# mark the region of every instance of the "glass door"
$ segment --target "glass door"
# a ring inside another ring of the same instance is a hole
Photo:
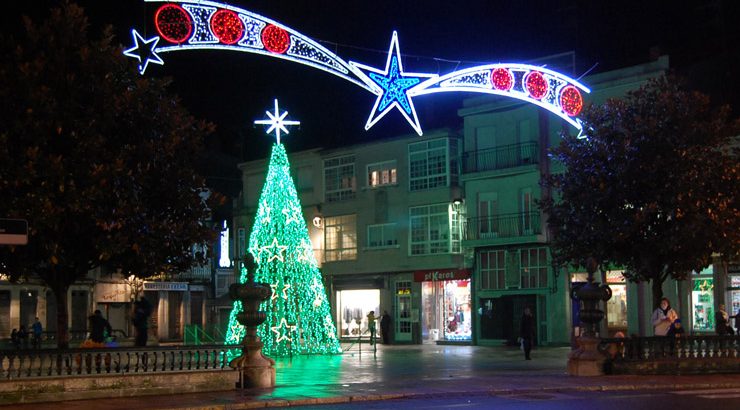
[[[408,342],[412,341],[412,320],[411,313],[412,309],[411,286],[411,281],[399,281],[395,283],[396,314],[395,321],[395,341],[402,342]]]

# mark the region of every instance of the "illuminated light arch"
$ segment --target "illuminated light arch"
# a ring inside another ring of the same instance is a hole
[[[589,89],[578,81],[546,68],[523,64],[491,64],[468,68],[443,75],[407,72],[403,70],[397,35],[393,33],[384,70],[344,60],[306,36],[273,20],[240,8],[207,0],[143,0],[152,3],[167,3],[159,8],[155,16],[155,24],[160,36],[144,39],[136,30],[132,30],[135,46],[124,51],[124,55],[138,59],[140,71],[143,75],[149,63],[164,64],[158,53],[203,49],[219,49],[259,54],[295,62],[325,71],[348,81],[378,96],[365,126],[367,130],[394,108],[401,113],[418,134],[423,135],[413,104],[413,98],[422,95],[444,92],[472,92],[494,94],[519,99],[539,106],[560,117],[582,133],[583,128],[577,116],[583,107],[583,93],[590,93]]]
[[[590,93],[590,89],[577,81],[554,71],[542,67],[524,64],[490,64],[459,70],[424,82],[408,92],[412,96],[416,96],[444,92],[472,92],[499,95],[519,99],[539,106],[558,116],[582,132],[582,125],[576,117],[583,105],[582,92]],[[526,87],[526,80],[534,73],[542,77],[547,85],[547,89],[540,98],[535,98]],[[496,86],[493,79],[493,73],[503,73],[502,69],[508,72],[513,76],[512,86],[508,88]],[[567,100],[568,105],[561,104]]]

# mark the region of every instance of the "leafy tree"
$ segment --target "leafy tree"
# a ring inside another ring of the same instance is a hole
[[[87,275],[88,271],[102,265],[120,266],[140,277],[156,274],[181,272],[196,263],[205,263],[205,254],[194,251],[194,244],[210,243],[217,236],[214,228],[208,225],[209,209],[223,197],[206,189],[204,179],[192,168],[211,125],[194,120],[167,90],[168,80],[140,78],[131,61],[122,56],[122,48],[112,45],[112,28],[105,28],[100,39],[91,39],[87,31],[88,24],[81,7],[66,2],[39,25],[25,18],[25,33],[17,39],[3,37],[0,41],[0,178],[0,216],[27,219],[29,223],[29,242],[27,246],[0,246],[0,265],[14,280],[24,275],[38,275],[55,294],[58,308],[57,328],[60,347],[67,347],[67,292],[70,285]]]
[[[548,214],[555,259],[560,263],[585,266],[585,259],[592,255],[602,267],[613,265],[625,267],[625,276],[633,282],[650,281],[655,304],[662,298],[662,284],[669,277],[679,280],[686,279],[692,270],[699,271],[710,264],[713,253],[719,253],[724,261],[736,258],[740,249],[740,211],[737,200],[740,189],[738,157],[738,120],[731,121],[728,107],[712,108],[708,96],[685,90],[679,79],[662,76],[627,94],[624,99],[612,99],[603,104],[590,107],[581,115],[589,138],[565,137],[560,146],[553,150],[554,157],[566,167],[564,173],[551,175],[545,183],[559,192],[560,200],[545,200],[541,205]]]

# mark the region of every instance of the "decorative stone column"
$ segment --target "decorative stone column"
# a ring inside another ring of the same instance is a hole
[[[570,353],[567,367],[569,375],[582,376],[596,376],[604,374],[605,355],[598,350],[599,339],[596,335],[597,324],[605,317],[604,312],[597,308],[599,301],[608,301],[612,295],[611,289],[605,284],[600,284],[594,281],[593,275],[597,267],[596,261],[590,257],[585,264],[589,276],[586,283],[571,290],[571,298],[581,302],[581,308],[578,319],[585,324],[583,331],[580,336],[576,338],[577,348]]]
[[[229,292],[231,299],[240,301],[242,305],[242,312],[237,316],[237,320],[245,327],[246,332],[242,344],[242,355],[232,360],[230,366],[240,371],[241,379],[237,386],[243,388],[269,388],[275,386],[276,378],[275,361],[263,355],[262,350],[263,344],[257,334],[257,327],[266,320],[266,313],[258,310],[261,303],[271,297],[272,291],[268,283],[254,283],[254,272],[256,268],[252,255],[248,251],[245,260],[245,266],[247,270],[247,282],[243,284],[237,283],[230,285]]]

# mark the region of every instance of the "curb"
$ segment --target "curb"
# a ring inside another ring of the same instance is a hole
[[[557,387],[524,388],[520,389],[493,389],[427,393],[419,392],[361,395],[339,396],[320,398],[290,399],[272,399],[215,405],[158,408],[158,410],[230,410],[251,409],[333,404],[401,399],[414,399],[433,398],[443,396],[447,398],[486,394],[494,396],[548,392],[600,392],[654,390],[675,390],[740,388],[740,382],[730,382],[726,383],[678,383],[657,385],[653,384],[632,384],[589,386]]]

